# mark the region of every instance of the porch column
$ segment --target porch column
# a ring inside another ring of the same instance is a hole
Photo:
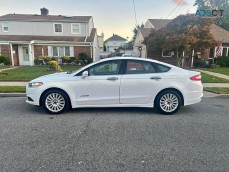
[[[33,52],[33,48],[32,44],[29,44],[29,55],[30,65],[33,66],[34,64]]]
[[[12,66],[14,66],[14,62],[13,53],[13,48],[11,43],[10,46],[10,50],[11,58]]]
[[[194,57],[194,51],[193,49],[191,62],[191,67],[193,67]]]

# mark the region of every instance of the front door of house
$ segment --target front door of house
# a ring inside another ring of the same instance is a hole
[[[22,47],[23,54],[22,52],[23,56],[22,61],[22,65],[30,65],[29,54],[29,48],[27,47]]]

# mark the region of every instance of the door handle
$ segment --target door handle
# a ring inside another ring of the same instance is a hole
[[[112,81],[118,80],[118,78],[116,77],[110,77],[108,78],[107,79],[107,80]]]
[[[155,76],[156,77],[151,77],[150,79],[154,80],[158,80],[156,81],[163,79],[161,77]]]

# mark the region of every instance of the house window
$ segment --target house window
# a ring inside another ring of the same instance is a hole
[[[214,48],[210,48],[209,57],[210,58],[214,58],[215,50],[214,52],[215,49]]]
[[[70,47],[52,47],[52,56],[56,56],[61,57],[66,56],[70,56]]]
[[[54,33],[63,33],[63,24],[61,23],[54,23]]]
[[[162,53],[162,57],[172,57],[174,55],[174,51],[163,51]]]
[[[222,56],[228,56],[228,48],[227,47],[223,47]]]
[[[4,32],[8,32],[9,30],[8,22],[3,22],[2,25],[2,31]]]
[[[70,47],[65,47],[65,56],[70,56]]]
[[[80,24],[77,23],[73,23],[72,22],[71,27],[72,34],[80,34]]]

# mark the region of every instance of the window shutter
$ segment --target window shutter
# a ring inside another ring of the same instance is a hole
[[[70,56],[73,57],[74,57],[74,47],[70,47]]]
[[[50,46],[48,46],[48,56],[52,56],[52,47]]]

